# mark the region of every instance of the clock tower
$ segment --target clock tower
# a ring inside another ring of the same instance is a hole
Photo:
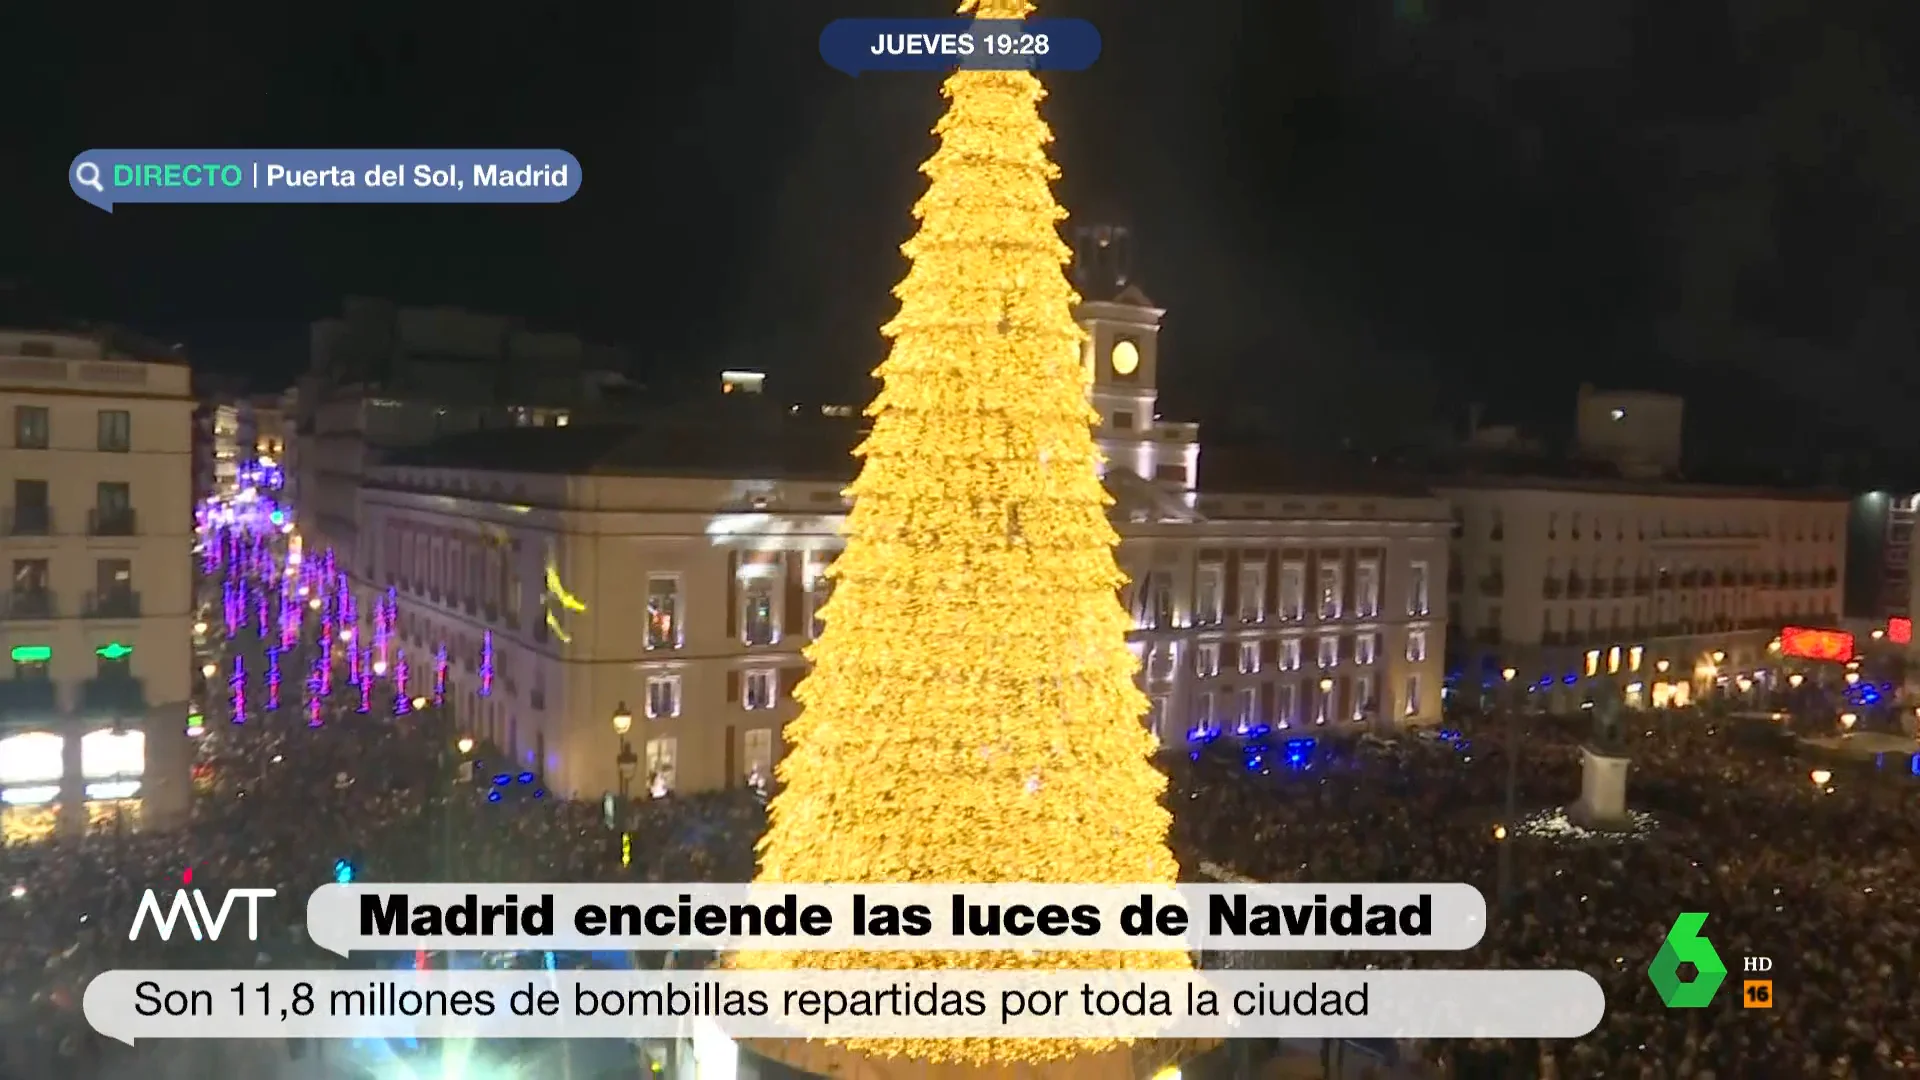
[[[1091,380],[1090,403],[1100,416],[1095,435],[1110,468],[1124,468],[1146,480],[1189,492],[1195,487],[1198,457],[1198,424],[1162,422],[1157,415],[1158,335],[1165,312],[1154,304],[1131,278],[1132,237],[1128,229],[1111,226],[1088,226],[1075,229],[1074,281],[1083,298],[1075,317],[1089,336],[1082,349]]]

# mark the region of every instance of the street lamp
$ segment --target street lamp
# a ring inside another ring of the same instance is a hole
[[[475,746],[475,742],[472,737],[463,735],[457,740],[456,745],[459,752],[463,755],[470,754]]]
[[[196,621],[192,627],[194,635],[205,635],[208,630],[208,624],[204,621]]]
[[[1507,764],[1505,795],[1505,822],[1496,828],[1495,839],[1504,841],[1510,824],[1517,820],[1517,787],[1518,765],[1517,712],[1513,699],[1512,686],[1517,673],[1515,667],[1507,667],[1502,670]],[[1512,898],[1512,867],[1511,844],[1502,842],[1498,854],[1498,898],[1503,910],[1507,910]]]
[[[1789,675],[1787,680],[1790,687],[1796,689],[1800,687],[1804,681],[1804,676],[1797,672]]]
[[[1823,788],[1832,780],[1832,774],[1829,770],[1823,769],[1815,769],[1810,772],[1809,777],[1813,784],[1817,787]]]
[[[638,761],[627,738],[633,723],[632,715],[623,701],[617,705],[611,721],[618,739],[616,762],[619,785],[619,795],[623,805],[628,799],[631,782],[637,771]]]
[[[411,699],[411,707],[416,711],[424,708],[427,703],[425,698],[421,696],[416,696]]]
[[[201,668],[201,673],[203,677],[210,679],[214,677],[218,670],[216,665],[211,662],[207,662]]]

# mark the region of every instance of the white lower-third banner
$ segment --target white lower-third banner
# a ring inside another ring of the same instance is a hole
[[[83,1008],[90,1026],[114,1039],[354,1038],[689,1038],[697,1022],[711,1021],[733,1038],[995,1037],[1233,1038],[1237,1037],[1568,1038],[1589,1034],[1602,1020],[1606,1005],[1600,985],[1585,972],[1494,970],[1400,971],[823,971],[388,971],[121,970],[102,973],[87,986]]]

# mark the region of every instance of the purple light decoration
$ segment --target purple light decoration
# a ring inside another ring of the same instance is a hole
[[[269,628],[269,605],[267,593],[263,588],[257,594],[255,627],[257,636],[263,639],[268,636]]]
[[[444,643],[437,647],[434,657],[433,688],[433,703],[437,706],[443,705],[445,700],[448,671],[448,658],[447,649]]]
[[[239,610],[238,588],[231,583],[223,585],[223,614],[226,638],[230,640],[235,636],[240,617]]]
[[[412,709],[408,689],[409,670],[404,649],[396,650],[393,672],[394,695],[393,712],[395,716],[407,715]]]
[[[288,598],[283,594],[280,605],[281,621],[281,646],[283,650],[291,650],[297,645],[301,620],[300,616],[301,608],[297,600]]]
[[[348,658],[348,674],[350,683],[360,684],[366,681],[365,676],[366,672],[362,662],[362,651],[349,642],[346,647]]]
[[[309,697],[307,704],[308,714],[308,727],[313,728],[319,728],[323,726],[323,718],[322,700],[319,696]]]
[[[228,680],[231,692],[232,724],[242,724],[246,722],[245,672],[243,655],[235,654],[232,673]]]
[[[480,680],[479,693],[481,697],[490,697],[494,675],[494,656],[493,633],[489,630],[483,632],[479,666],[479,676]]]
[[[218,570],[220,563],[220,551],[221,539],[218,534],[209,534],[203,540],[203,575],[212,576]]]
[[[266,710],[271,711],[277,710],[280,704],[281,675],[280,668],[280,651],[270,647],[266,652],[267,670],[267,693]]]
[[[371,708],[371,695],[373,683],[370,670],[370,658],[363,657],[362,668],[365,675],[359,683],[360,696],[356,712],[363,715],[369,713]]]

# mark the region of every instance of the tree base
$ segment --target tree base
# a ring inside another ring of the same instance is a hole
[[[936,1064],[913,1059],[870,1057],[816,1040],[742,1040],[741,1047],[749,1052],[812,1075],[843,1080],[1148,1080],[1172,1065],[1197,1055],[1207,1044],[1183,1040],[1147,1041],[1103,1053],[1082,1055],[1056,1062],[991,1066]]]

